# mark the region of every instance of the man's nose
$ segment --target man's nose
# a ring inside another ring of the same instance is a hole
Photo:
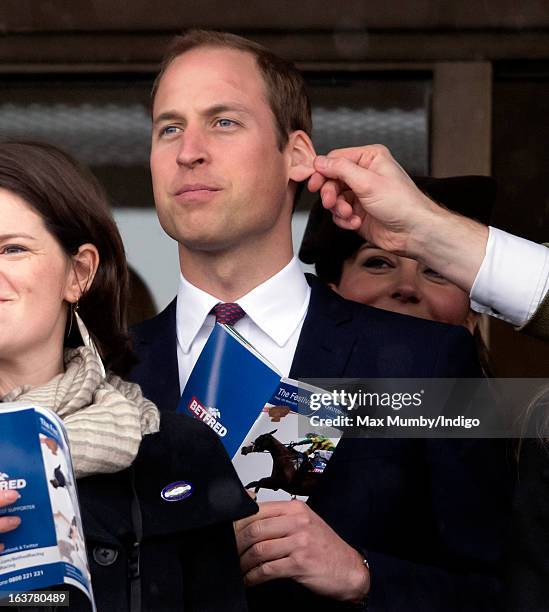
[[[200,128],[195,126],[187,126],[180,140],[180,144],[177,156],[177,163],[188,168],[193,168],[210,160],[207,143],[207,139]]]

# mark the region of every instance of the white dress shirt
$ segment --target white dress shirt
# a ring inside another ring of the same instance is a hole
[[[516,326],[522,326],[530,319],[549,290],[549,248],[513,235],[493,227],[489,227],[489,235],[485,257],[471,289],[471,307],[478,312],[488,314],[504,320]]]
[[[295,257],[282,270],[237,301],[247,315],[235,324],[235,329],[259,351],[284,376],[288,376],[310,299],[310,289],[298,261]],[[176,323],[177,331],[177,351],[180,387],[182,391],[197,360],[215,324],[215,316],[208,313],[221,300],[192,285],[181,274],[177,297]]]

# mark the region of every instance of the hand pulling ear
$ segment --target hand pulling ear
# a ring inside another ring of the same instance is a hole
[[[316,153],[312,142],[308,134],[301,130],[290,133],[288,145],[290,158],[289,178],[296,182],[306,181],[314,172],[313,161],[316,157]]]

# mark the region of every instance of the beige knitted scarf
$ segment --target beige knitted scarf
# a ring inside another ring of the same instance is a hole
[[[37,387],[24,386],[12,390],[1,399],[5,402],[20,401],[35,403],[52,410],[62,419],[67,430],[74,467],[77,478],[99,473],[110,473],[119,471],[131,465],[137,454],[143,435],[154,433],[159,430],[159,412],[153,403],[144,398],[138,385],[124,381],[109,371],[105,380],[101,375],[98,359],[89,348],[82,346],[76,349],[65,350],[65,372],[56,376],[45,385]]]

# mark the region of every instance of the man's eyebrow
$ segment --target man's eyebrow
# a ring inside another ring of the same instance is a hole
[[[182,115],[176,111],[172,110],[169,110],[159,114],[153,121],[153,126],[163,122],[168,121],[177,121],[181,122],[185,120]]]
[[[214,105],[203,110],[201,114],[206,117],[210,117],[227,112],[237,112],[247,114],[251,114],[250,110],[246,105],[236,102],[228,102]],[[186,122],[184,116],[180,113],[174,110],[169,110],[161,113],[153,120],[153,125],[157,125],[164,122],[175,121],[182,123]]]
[[[10,240],[16,238],[26,238],[32,240],[36,240],[36,238],[28,234],[24,233],[10,233],[8,234],[0,234],[0,241]]]
[[[229,102],[215,105],[206,109],[202,114],[207,116],[211,116],[227,112],[235,111],[247,114],[250,114],[250,109],[246,106],[240,103],[236,102]]]

